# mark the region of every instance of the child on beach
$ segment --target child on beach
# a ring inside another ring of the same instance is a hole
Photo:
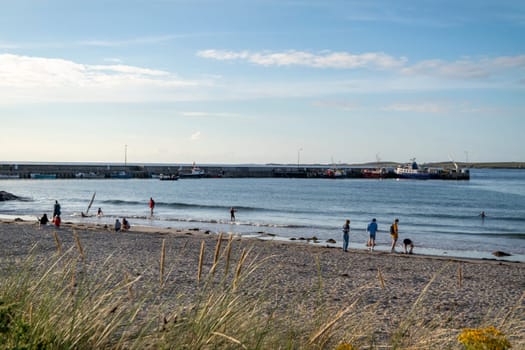
[[[57,215],[53,218],[53,222],[56,228],[59,228],[61,224],[61,219],[59,215]]]
[[[49,222],[49,220],[46,213],[44,213],[42,217],[39,220],[39,226],[44,226],[48,224]]]
[[[116,219],[114,226],[114,228],[115,232],[119,232],[121,229],[121,224],[119,220],[120,219]]]

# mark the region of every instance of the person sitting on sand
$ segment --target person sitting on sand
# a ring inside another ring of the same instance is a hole
[[[413,252],[414,245],[411,239],[407,238],[403,240],[404,252],[406,254],[412,254]],[[408,250],[406,249],[409,248]]]
[[[114,228],[115,232],[119,232],[121,229],[121,224],[119,220],[120,219],[116,219],[114,226]]]
[[[122,221],[122,231],[128,231],[130,229],[130,225],[129,221],[125,218],[123,218]]]
[[[49,222],[49,220],[46,213],[44,213],[42,217],[39,220],[39,224],[40,226],[44,226],[48,224]]]

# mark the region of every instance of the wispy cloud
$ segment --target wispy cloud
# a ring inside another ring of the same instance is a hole
[[[245,61],[250,63],[267,67],[274,66],[299,66],[317,68],[350,70],[355,69],[374,69],[385,70],[407,76],[428,76],[437,78],[460,79],[464,80],[485,78],[512,70],[525,68],[525,55],[472,58],[464,58],[454,61],[448,61],[440,59],[423,60],[415,63],[410,63],[406,57],[396,57],[383,53],[372,52],[359,54],[355,54],[348,52],[328,52],[314,53],[291,50],[280,52],[261,52],[239,51],[215,50],[211,49],[197,52],[198,57],[223,61]]]
[[[352,69],[359,68],[368,68],[389,69],[402,66],[406,63],[406,58],[402,57],[397,58],[383,53],[375,53],[354,54],[346,52],[329,52],[313,53],[302,51],[291,50],[283,52],[261,52],[214,50],[204,50],[197,53],[199,57],[224,61],[230,60],[236,60],[247,61],[254,64],[266,66],[302,66],[318,68]]]
[[[403,73],[411,75],[426,75],[451,78],[464,79],[474,79],[485,78],[498,73],[517,68],[520,69],[525,68],[525,55],[520,55],[516,56],[501,56],[493,58],[469,59],[468,58],[450,62],[442,60],[425,60],[404,68],[402,70]]]
[[[190,111],[184,111],[186,112],[181,112],[181,115],[187,117],[218,117],[223,118],[238,117],[242,117],[240,114],[223,112],[210,112]]]
[[[444,112],[449,109],[443,105],[432,103],[421,103],[419,104],[393,104],[383,108],[383,110],[387,111],[396,112],[406,112],[427,113],[440,113]]]

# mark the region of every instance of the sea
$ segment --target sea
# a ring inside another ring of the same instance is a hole
[[[238,178],[181,179],[177,181],[160,181],[156,179],[65,179],[47,180],[13,179],[0,180],[0,189],[25,198],[21,200],[0,202],[0,218],[33,220],[45,213],[51,216],[55,199],[61,204],[63,221],[113,225],[116,219],[126,217],[132,225],[184,229],[198,229],[215,233],[222,232],[263,239],[293,241],[297,243],[339,247],[342,242],[342,227],[346,219],[351,219],[350,248],[366,250],[366,226],[375,217],[379,227],[376,250],[390,251],[389,227],[395,218],[399,219],[399,242],[408,237],[415,243],[414,253],[418,254],[483,259],[498,259],[492,253],[500,250],[512,255],[500,259],[525,262],[525,169],[471,169],[470,181],[436,180],[361,179]],[[157,203],[152,218],[148,204],[151,196]],[[230,207],[236,208],[236,222],[230,222]],[[99,207],[105,214],[99,218],[95,215]],[[88,205],[95,193],[95,198],[88,212]],[[483,211],[487,214],[483,219],[479,214]],[[337,243],[326,243],[333,238]],[[82,217],[82,211],[90,216]]]

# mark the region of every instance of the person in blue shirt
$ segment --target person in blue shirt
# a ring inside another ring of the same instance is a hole
[[[378,232],[378,226],[375,218],[373,218],[371,223],[368,224],[367,229],[369,236],[368,240],[367,245],[368,246],[370,251],[372,251],[374,250],[376,235],[377,230]]]
[[[348,218],[343,226],[343,250],[344,252],[348,252],[349,239],[350,227],[350,220],[349,221]]]

